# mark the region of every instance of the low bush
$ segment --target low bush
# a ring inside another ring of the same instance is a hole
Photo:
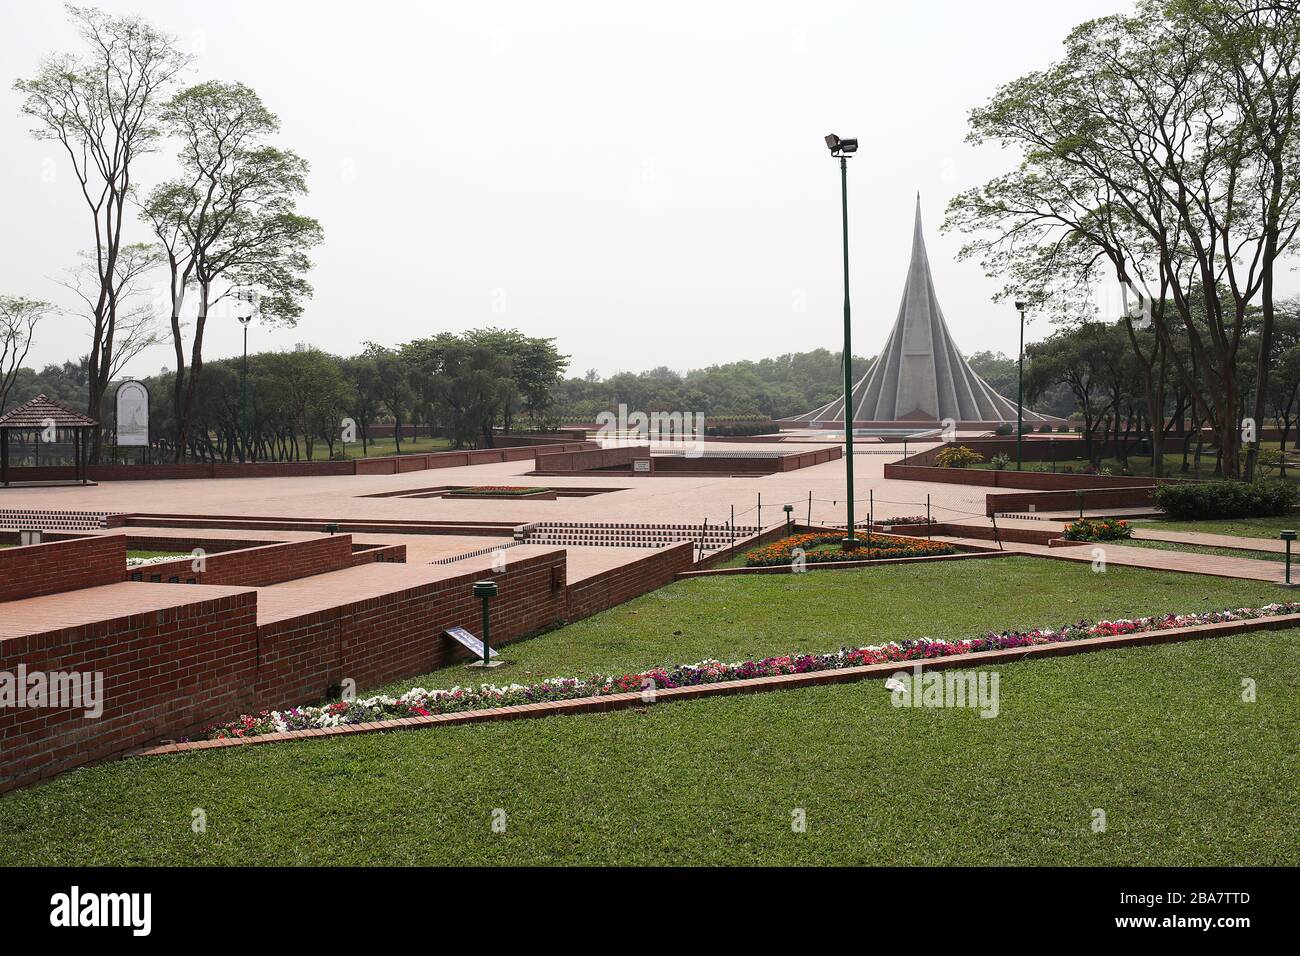
[[[966,446],[945,446],[936,456],[936,465],[940,467],[963,468],[980,463],[985,460],[984,456]]]
[[[1011,461],[1010,456],[1004,453],[999,453],[992,456],[990,463],[993,469],[999,471],[1007,469]]]
[[[1186,520],[1278,516],[1287,514],[1293,510],[1297,502],[1298,487],[1290,482],[1274,479],[1267,479],[1248,483],[1226,480],[1160,485],[1154,491],[1154,501],[1171,519]]]
[[[1113,518],[1099,519],[1080,518],[1067,525],[1063,536],[1066,540],[1077,541],[1106,541],[1127,539],[1133,537],[1133,529],[1127,521]]]
[[[1011,422],[1004,422],[997,425],[995,430],[995,434],[1001,436],[1010,435],[1013,433],[1014,427]]]

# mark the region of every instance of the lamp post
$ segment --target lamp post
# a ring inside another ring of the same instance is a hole
[[[1020,336],[1018,370],[1017,419],[1016,445],[1017,451],[1017,471],[1023,471],[1022,443],[1023,427],[1023,374],[1024,352],[1024,333],[1025,315],[1027,304],[1023,301],[1019,300],[1014,304],[1020,315]]]
[[[247,359],[248,327],[253,316],[250,309],[249,314],[236,316],[243,329],[243,354],[241,366],[241,392],[240,401],[241,435],[240,462],[247,461],[248,441],[247,400]],[[242,292],[236,294],[236,300],[243,302],[249,301]]]
[[[498,594],[498,586],[495,581],[487,580],[474,582],[472,589],[473,595],[482,599],[482,641],[483,649],[481,666],[485,668],[492,667],[490,641],[490,622],[489,601]]]
[[[788,537],[792,529],[791,528],[793,505],[787,504],[782,507],[786,518],[786,533]]]
[[[1291,585],[1291,552],[1292,542],[1296,540],[1298,533],[1294,530],[1281,530],[1279,536],[1285,543],[1285,585]]]
[[[824,138],[832,156],[839,159],[841,171],[844,293],[844,341],[842,359],[844,382],[844,414],[847,497],[847,534],[840,544],[844,550],[854,550],[860,545],[855,535],[854,518],[853,443],[852,378],[851,321],[849,286],[848,221],[847,192],[847,159],[858,149],[858,141],[854,138],[842,139],[835,134],[829,134]]]

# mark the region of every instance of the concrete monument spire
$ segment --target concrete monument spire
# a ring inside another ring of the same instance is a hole
[[[954,344],[937,299],[925,245],[918,192],[910,264],[896,321],[879,355],[852,390],[854,422],[938,422],[950,418],[957,422],[1015,422],[1016,403],[998,394],[972,370]],[[834,425],[843,422],[843,397],[815,410],[785,422]],[[1044,422],[1049,417],[1024,409],[1025,422]]]

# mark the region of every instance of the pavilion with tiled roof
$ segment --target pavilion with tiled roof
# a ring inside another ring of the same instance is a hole
[[[98,422],[40,394],[28,401],[16,406],[0,417],[0,487],[9,486],[9,449],[11,433],[44,432],[53,427],[56,441],[60,432],[65,433],[71,432],[73,448],[74,472],[74,482],[81,484],[87,483],[81,453],[83,432],[98,427]]]

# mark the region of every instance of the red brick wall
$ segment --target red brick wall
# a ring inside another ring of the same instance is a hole
[[[492,603],[492,643],[496,645],[606,609],[672,581],[677,572],[691,568],[694,544],[684,541],[640,560],[567,587],[565,551],[559,549],[511,561],[500,574],[476,571],[258,627],[256,592],[222,590],[205,600],[182,600],[197,589],[178,586],[179,603],[173,607],[30,636],[0,640],[0,670],[16,673],[21,663],[30,670],[103,672],[106,697],[104,717],[89,720],[79,711],[0,708],[0,793],[163,737],[175,737],[246,711],[311,703],[350,677],[362,692],[469,657],[467,651],[441,635],[444,629],[462,625],[477,634],[481,632],[481,602],[472,596],[471,583],[488,576],[499,582],[501,593]],[[348,536],[341,536],[210,555],[208,575],[217,558],[231,559],[230,574],[255,576],[249,565],[238,565],[253,551],[266,555],[313,555],[321,561],[354,560]],[[119,582],[125,559],[124,536],[105,536],[40,546],[53,549],[76,545],[102,549],[102,572]]]
[[[694,562],[694,542],[686,541],[662,549],[634,563],[610,570],[570,586],[568,597],[568,620],[578,620],[627,601],[671,582],[679,571],[690,570]]]
[[[0,549],[0,602],[9,601],[119,582],[126,563],[125,540],[119,536],[93,536],[30,546]]]
[[[0,792],[31,783],[145,743],[245,711],[252,705],[256,656],[256,592],[225,594],[169,608],[33,635],[0,640],[0,670],[16,675],[22,663],[31,671],[102,672],[105,709],[99,719],[85,717],[84,710],[0,707]]]
[[[1158,483],[1182,483],[1185,479],[1133,477],[1032,472],[1018,472],[1014,470],[997,471],[988,469],[952,468],[895,464],[891,463],[884,466],[884,478],[912,480],[1046,491],[1085,488],[1117,488],[1150,487]]]
[[[1083,509],[1148,507],[1154,504],[1154,488],[1150,486],[1122,488],[1086,488],[1071,490],[1001,494],[987,496],[986,513],[1039,511],[1068,512],[1078,510],[1082,504]],[[1079,494],[1082,490],[1082,500]]]
[[[561,472],[582,471],[619,466],[630,466],[634,459],[649,457],[649,445],[643,446],[622,446],[604,449],[595,447],[585,450],[535,450],[535,470],[545,472]],[[530,457],[534,455],[534,450],[524,449],[529,452]]]
[[[489,577],[498,582],[501,594],[491,602],[492,644],[502,644],[563,621],[567,607],[564,551],[558,550],[509,562],[505,571],[495,575],[484,572],[473,572],[372,599],[347,603],[327,611],[279,621],[261,628],[261,649],[257,693],[260,708],[292,706],[320,698],[347,678],[363,691],[398,679],[427,672],[469,655],[456,643],[440,635],[444,629],[460,625],[481,636],[481,602],[471,595],[472,582]]]
[[[355,544],[352,556],[352,565],[357,566],[369,563],[406,563],[406,544],[376,546],[378,547],[363,546],[359,548]]]
[[[532,459],[534,447],[520,447],[396,456],[339,461],[225,463],[198,463],[131,465],[90,465],[86,476],[92,481],[273,477],[295,477],[387,474],[476,463]],[[72,466],[27,466],[10,468],[13,481],[70,480],[75,477]],[[557,449],[596,447],[591,441],[548,446]]]
[[[351,536],[345,533],[300,541],[277,543],[203,555],[202,570],[196,570],[194,559],[189,557],[126,570],[125,580],[134,580],[133,575],[140,573],[143,581],[151,581],[156,574],[161,582],[168,583],[172,577],[178,577],[181,583],[259,587],[352,567],[354,563]]]

